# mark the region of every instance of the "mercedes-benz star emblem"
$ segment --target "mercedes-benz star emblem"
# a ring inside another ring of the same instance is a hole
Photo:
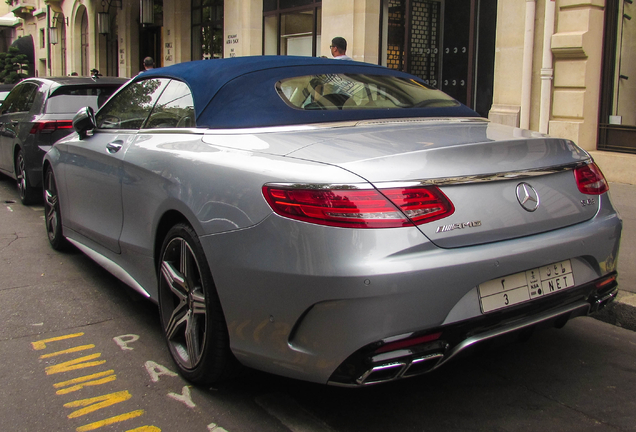
[[[518,184],[516,190],[516,195],[519,203],[526,211],[531,212],[535,211],[539,205],[539,196],[536,190],[528,183],[523,182]]]

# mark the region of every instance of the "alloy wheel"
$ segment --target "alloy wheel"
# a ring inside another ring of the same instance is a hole
[[[57,237],[59,224],[58,199],[57,191],[52,171],[48,170],[46,175],[45,182],[44,198],[45,206],[45,216],[47,233],[50,241],[53,241]]]
[[[165,247],[161,259],[160,301],[162,320],[169,347],[175,359],[185,370],[195,369],[202,359],[205,347],[207,321],[206,295],[203,286],[200,268],[197,258],[191,247],[185,239],[180,237],[174,237]]]
[[[16,176],[18,189],[21,200],[24,201],[27,195],[27,187],[28,189],[26,169],[24,158],[22,152],[20,151],[17,156],[16,167]]]

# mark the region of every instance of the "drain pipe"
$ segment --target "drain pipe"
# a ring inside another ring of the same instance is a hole
[[[544,26],[543,51],[543,55],[541,73],[541,92],[540,113],[539,132],[548,134],[551,107],[552,85],[554,72],[553,69],[553,58],[551,50],[551,39],[554,33],[554,28],[556,12],[555,0],[547,0],[546,4]]]
[[[522,76],[521,101],[520,122],[520,128],[525,129],[530,129],[530,123],[531,92],[532,88],[532,73],[534,46],[535,21],[536,9],[536,0],[526,0],[525,26],[524,35],[524,48],[523,53]]]

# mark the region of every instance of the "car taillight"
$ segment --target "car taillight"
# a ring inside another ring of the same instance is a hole
[[[594,162],[586,165],[575,168],[574,173],[579,191],[585,194],[594,195],[599,195],[609,191],[609,186],[600,169]]]
[[[310,189],[264,185],[262,190],[265,198],[273,210],[279,215],[293,219],[327,226],[362,228],[387,228],[400,227],[426,223],[451,215],[454,211],[453,205],[436,186],[379,189],[350,189],[342,188]]]
[[[73,129],[72,120],[51,120],[45,121],[35,122],[32,127],[30,131],[31,134],[42,133],[51,133],[59,129]]]

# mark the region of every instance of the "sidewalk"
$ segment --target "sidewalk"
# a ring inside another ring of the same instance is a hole
[[[636,331],[636,241],[636,185],[617,183],[610,183],[610,193],[613,204],[619,212],[623,220],[623,229],[618,262],[618,271],[619,293],[617,299],[594,316],[599,319],[631,330]]]

